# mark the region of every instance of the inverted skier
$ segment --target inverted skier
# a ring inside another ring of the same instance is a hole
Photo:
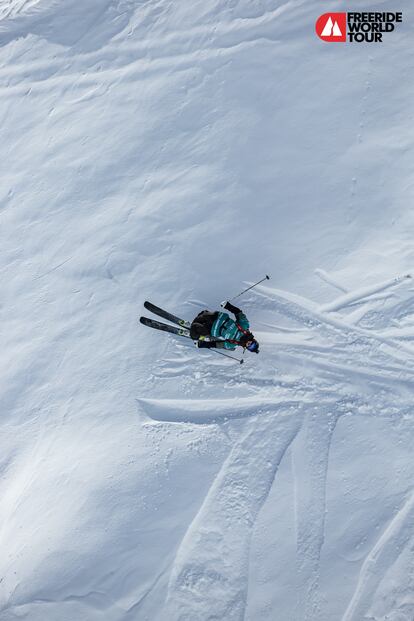
[[[219,311],[213,312],[207,310],[201,311],[192,322],[190,328],[190,336],[196,343],[198,348],[213,348],[231,350],[235,350],[237,346],[241,347],[255,353],[259,353],[259,344],[249,329],[249,322],[245,314],[238,308],[229,302],[226,302],[221,304],[224,309],[229,311],[235,315],[235,320],[231,319],[228,313]]]

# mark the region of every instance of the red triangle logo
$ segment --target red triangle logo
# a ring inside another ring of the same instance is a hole
[[[319,38],[327,42],[346,42],[346,37],[347,13],[326,13],[320,16],[319,16],[314,27]]]

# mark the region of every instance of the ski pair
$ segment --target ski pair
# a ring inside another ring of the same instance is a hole
[[[191,338],[189,329],[191,324],[190,322],[180,318],[157,306],[148,301],[144,301],[144,306],[146,309],[159,316],[177,325],[175,326],[164,323],[145,317],[140,317],[140,321],[142,324],[152,328],[168,332],[188,338]]]
[[[146,309],[163,318],[178,325],[175,326],[171,325],[141,316],[140,321],[142,324],[152,328],[171,333],[187,338],[191,338],[190,331],[190,322],[182,319],[160,308],[148,301],[144,301],[144,306]],[[216,349],[212,349],[211,351],[236,361],[240,364],[244,362],[243,358],[239,359],[224,352],[219,351]]]

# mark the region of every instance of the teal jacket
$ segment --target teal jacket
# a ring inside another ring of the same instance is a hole
[[[249,323],[246,316],[242,313],[239,314],[237,322],[230,318],[227,312],[219,312],[218,316],[211,328],[211,336],[220,340],[223,339],[223,343],[217,342],[217,347],[231,350],[235,350],[237,346],[235,343],[228,342],[227,339],[237,341],[239,341],[243,335],[242,331],[238,329],[237,324],[244,330],[249,330]]]

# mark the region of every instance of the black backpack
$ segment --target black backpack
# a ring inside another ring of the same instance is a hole
[[[190,335],[193,340],[198,340],[202,336],[211,336],[211,329],[214,323],[218,317],[219,312],[212,312],[207,310],[203,310],[196,316],[191,325],[190,330]]]

